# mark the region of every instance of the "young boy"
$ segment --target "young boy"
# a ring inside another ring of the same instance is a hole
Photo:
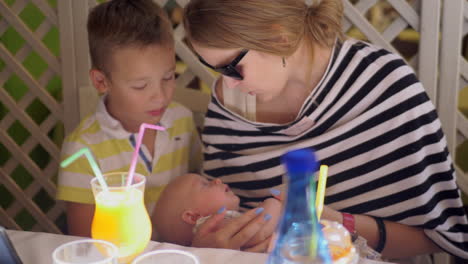
[[[166,187],[156,205],[153,216],[153,228],[156,234],[156,240],[163,242],[168,242],[188,246],[191,244],[195,230],[206,218],[216,213],[220,208],[224,207],[227,211],[224,224],[232,217],[238,216],[239,204],[239,198],[230,190],[228,186],[217,179],[210,181],[200,175],[190,173],[179,177],[173,181]],[[262,213],[267,221],[263,228],[256,234],[252,238],[245,246],[248,248],[257,245],[263,241],[265,237],[270,237],[274,231],[280,215],[281,208],[281,204],[277,199],[268,198],[259,206],[265,209]]]
[[[103,173],[122,171],[128,171],[140,124],[144,123],[159,124],[167,129],[164,131],[146,130],[135,171],[147,177],[145,199],[150,213],[163,188],[171,180],[190,171],[196,171],[201,155],[199,140],[191,113],[188,109],[177,103],[171,102],[175,86],[175,55],[171,24],[164,11],[150,0],[113,0],[96,6],[90,13],[87,25],[92,66],[90,73],[91,81],[98,92],[103,94],[95,113],[83,120],[75,131],[67,137],[62,149],[62,159],[87,146],[91,150]],[[86,159],[81,158],[59,172],[57,199],[66,201],[68,228],[70,234],[80,236],[89,236],[94,209],[94,201],[90,183],[94,175]]]

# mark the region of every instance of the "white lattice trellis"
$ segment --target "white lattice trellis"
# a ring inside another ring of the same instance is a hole
[[[439,100],[437,105],[442,124],[446,134],[449,148],[454,154],[456,148],[468,139],[468,119],[463,114],[457,106],[458,102],[459,91],[468,85],[468,63],[462,55],[462,45],[463,39],[468,33],[468,3],[464,0],[452,0],[444,2],[441,45],[441,57],[440,74],[438,96]],[[463,171],[458,164],[454,164],[458,175],[458,182],[461,189],[468,194],[468,173]]]
[[[8,193],[14,198],[7,208],[2,206],[0,212],[0,222],[9,228],[22,229],[18,224],[18,217],[28,217],[32,230],[43,230],[56,233],[61,232],[54,222],[63,214],[63,205],[54,202],[56,187],[52,179],[56,174],[59,158],[59,147],[49,135],[64,119],[62,102],[56,99],[48,93],[46,88],[53,78],[62,74],[60,59],[45,45],[43,41],[52,30],[58,26],[59,22],[56,10],[45,1],[22,1],[18,0],[9,5],[4,1],[0,1],[0,36],[5,36],[7,31],[16,32],[17,36],[16,40],[23,40],[24,44],[14,51],[7,48],[4,44],[0,45],[0,59],[5,65],[0,73],[0,86],[5,88],[8,82],[16,78],[27,87],[27,91],[18,99],[11,95],[17,87],[9,89],[0,89],[0,101],[8,112],[0,121],[0,142],[10,155],[8,159],[0,169],[0,183],[7,191],[1,194],[3,201]],[[31,30],[31,25],[25,24],[24,11],[35,7],[45,18]],[[33,74],[30,67],[26,65],[31,56],[39,56],[47,68],[39,74]],[[48,115],[39,123],[32,119],[33,115],[29,109],[34,104],[38,104],[47,109]],[[43,149],[43,155],[48,156],[49,160],[45,166],[40,167],[30,155],[37,148]],[[18,129],[12,129],[15,125],[30,133],[23,142],[19,143],[13,139]],[[15,180],[12,176],[18,170],[23,170],[23,174],[33,178],[28,181]],[[51,207],[45,210],[41,209],[41,204],[45,198],[50,199]]]

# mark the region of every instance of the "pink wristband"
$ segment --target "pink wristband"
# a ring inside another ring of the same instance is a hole
[[[343,225],[350,233],[354,233],[355,231],[355,220],[353,215],[351,214],[346,213],[342,213],[343,219]]]

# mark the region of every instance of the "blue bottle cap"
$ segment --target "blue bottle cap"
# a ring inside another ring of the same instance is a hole
[[[317,163],[314,151],[309,148],[305,149],[301,149],[290,151],[283,155],[281,158],[282,163],[286,166],[287,171],[289,174],[304,173],[314,173],[317,168]]]

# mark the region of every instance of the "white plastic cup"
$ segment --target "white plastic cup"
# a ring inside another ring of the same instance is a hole
[[[149,252],[138,257],[131,264],[174,264],[174,263],[181,264],[200,264],[198,258],[194,255],[188,252],[180,250],[170,249],[165,250],[157,250]]]
[[[78,240],[66,243],[61,245],[55,249],[52,255],[53,261],[54,264],[117,264],[118,251],[117,247],[111,243],[106,241],[93,239],[84,239],[82,240]]]

